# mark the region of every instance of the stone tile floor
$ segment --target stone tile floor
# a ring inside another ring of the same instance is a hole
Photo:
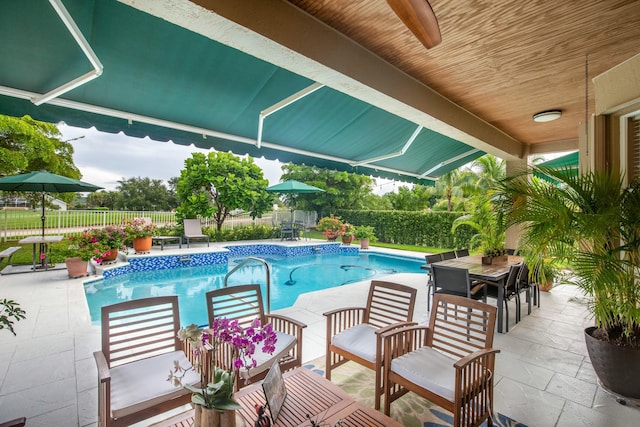
[[[16,325],[17,337],[4,330],[0,332],[0,422],[23,416],[27,416],[27,426],[67,427],[97,425],[97,375],[92,353],[100,348],[100,329],[91,324],[81,279],[68,279],[64,270],[51,271],[0,276],[0,298],[16,299],[27,312],[27,318]],[[516,325],[512,315],[509,334],[496,334],[494,345],[502,350],[496,361],[495,409],[529,426],[623,426],[640,425],[640,408],[631,404],[624,407],[599,387],[587,355],[583,337],[583,328],[591,325],[576,288],[557,285],[550,293],[542,293],[541,308],[535,308],[529,316],[523,303],[523,320]],[[325,351],[325,333],[323,312],[338,307],[364,304],[369,284],[365,282],[341,287],[339,292],[332,290],[314,292],[301,296],[294,307],[278,311],[306,322],[303,360],[309,361],[323,355]],[[392,279],[414,286],[419,290],[417,306],[415,321],[427,322],[425,274],[398,274]]]

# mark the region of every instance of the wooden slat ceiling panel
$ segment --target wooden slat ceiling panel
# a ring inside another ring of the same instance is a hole
[[[429,0],[438,19],[443,42],[429,51],[407,30],[384,0],[287,0],[291,3],[347,36],[392,64],[513,137],[528,144],[578,139],[578,125],[585,119],[585,61],[588,53],[589,111],[594,108],[591,78],[640,53],[640,1],[620,0],[543,0],[533,1],[499,0],[469,1]],[[532,115],[540,110],[563,109],[563,117],[559,120],[542,124],[532,122]]]

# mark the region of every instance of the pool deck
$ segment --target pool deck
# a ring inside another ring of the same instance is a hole
[[[97,422],[97,373],[92,353],[100,348],[100,329],[91,324],[81,279],[67,279],[66,270],[51,271],[0,276],[0,298],[16,299],[27,313],[27,318],[15,324],[16,337],[6,330],[0,331],[0,422],[23,416],[27,416],[27,426],[95,426]],[[494,346],[501,349],[496,364],[495,409],[530,426],[563,426],[637,425],[640,418],[640,408],[631,405],[623,406],[598,386],[586,352],[582,332],[583,327],[592,325],[574,287],[558,286],[548,293],[542,293],[542,307],[528,316],[523,305],[523,320],[516,325],[511,318],[509,334],[496,334]],[[364,304],[369,285],[367,281],[331,289],[301,295],[293,307],[277,311],[305,322],[309,326],[304,330],[303,347],[303,360],[307,362],[325,354],[325,326],[323,312],[340,307]],[[427,322],[425,274],[398,274],[387,279],[417,287],[418,291],[415,320],[422,323]],[[220,243],[212,243],[209,249],[203,244],[195,243],[191,249],[167,247],[162,252],[154,247],[151,254],[187,253],[194,251],[207,251],[224,245]],[[311,244],[315,241],[283,242],[273,240],[247,243],[265,243],[295,245]],[[423,257],[423,254],[371,248],[375,251]]]

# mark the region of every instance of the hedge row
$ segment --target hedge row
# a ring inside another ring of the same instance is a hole
[[[444,248],[464,248],[469,247],[469,241],[476,232],[467,226],[458,227],[455,233],[450,232],[454,219],[464,214],[459,212],[385,211],[341,210],[334,213],[344,221],[357,225],[367,225],[375,227],[375,234],[379,241],[383,242],[410,245],[425,246]]]

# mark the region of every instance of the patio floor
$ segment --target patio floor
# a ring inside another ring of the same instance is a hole
[[[0,298],[16,299],[27,312],[27,318],[16,324],[17,337],[4,330],[0,332],[0,422],[23,416],[27,416],[27,426],[95,426],[97,421],[97,374],[92,353],[100,348],[100,330],[91,324],[81,279],[68,279],[65,270],[0,276]],[[516,325],[511,318],[509,334],[496,334],[495,347],[502,349],[496,360],[495,410],[529,426],[614,426],[639,425],[640,408],[631,405],[623,406],[598,386],[584,345],[583,328],[591,325],[576,288],[557,285],[552,291],[541,295],[541,309],[535,308],[528,317],[523,303],[523,320]],[[364,304],[369,281],[340,287],[340,293],[330,289],[301,295],[294,307],[277,311],[305,322],[303,360],[310,361],[325,353],[325,325],[322,313],[333,308]],[[425,274],[397,274],[393,280],[414,286],[419,290],[415,321],[427,321]],[[206,246],[197,244],[190,250],[207,251]],[[309,242],[300,241],[283,244],[305,244]]]

